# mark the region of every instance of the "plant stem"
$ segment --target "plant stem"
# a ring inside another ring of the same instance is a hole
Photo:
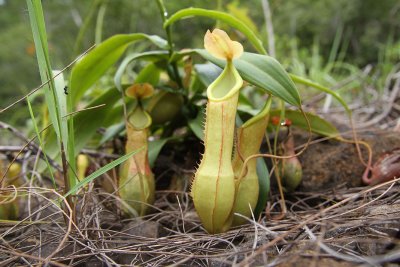
[[[172,36],[171,27],[167,26],[165,29],[167,37],[167,41],[169,45],[169,54],[170,58],[171,58],[174,52],[174,46],[175,46],[172,40]],[[174,78],[180,89],[184,88],[183,87],[182,78],[181,80],[176,62],[171,62],[172,68],[173,68]],[[157,0],[157,5],[158,5],[163,23],[167,20],[168,16],[168,13],[163,2],[163,0]]]

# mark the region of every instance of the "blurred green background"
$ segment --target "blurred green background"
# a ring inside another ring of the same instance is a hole
[[[394,64],[399,63],[400,51],[400,1],[396,0],[290,0],[270,0],[277,58],[289,70],[306,75],[318,68],[323,69],[329,61],[338,60],[360,70],[369,63],[376,68],[376,73],[383,77],[391,70]],[[101,40],[114,34],[140,32],[165,36],[156,2],[152,0],[43,0],[52,63],[55,68],[61,69],[96,42],[96,22],[99,15],[104,15]],[[24,0],[0,0],[0,107],[3,108],[39,85],[40,81],[26,5]],[[265,42],[266,48],[268,43],[265,19],[261,0],[224,1],[166,0],[165,4],[170,14],[187,7],[198,7],[223,10],[241,18],[257,31]],[[203,35],[206,30],[215,26],[215,22],[207,19],[196,18],[187,20],[174,26],[174,40],[178,48],[193,47],[201,47]],[[0,120],[6,120],[10,123],[22,124],[27,116],[27,110],[14,108],[10,113],[0,115]],[[299,61],[303,64],[299,72]]]

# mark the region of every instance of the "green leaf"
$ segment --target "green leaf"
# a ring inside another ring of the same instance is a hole
[[[102,126],[108,114],[113,107],[116,102],[121,98],[121,95],[115,87],[109,89],[103,94],[91,102],[86,108],[90,107],[94,107],[105,103],[105,106],[89,110],[86,110],[79,113],[74,117],[75,135],[75,146],[77,151],[80,151],[90,139],[95,134],[97,129]],[[123,117],[120,118],[123,120]]]
[[[290,76],[294,82],[308,86],[313,87],[323,92],[327,93],[331,95],[340,102],[340,103],[345,109],[346,111],[350,116],[351,112],[346,102],[341,98],[339,94],[338,94],[334,91],[326,87],[312,81],[308,79],[292,74],[290,74]]]
[[[273,58],[269,56],[245,52],[242,56],[234,61],[235,66],[244,80],[267,91],[269,93],[297,107],[301,107],[301,101],[299,93],[295,85],[280,63]],[[206,50],[200,49],[193,50],[194,51],[207,60],[217,65],[222,68],[226,65],[226,61],[218,59],[210,55]]]
[[[122,122],[118,124],[115,124],[107,128],[106,131],[103,136],[99,143],[99,146],[103,145],[106,142],[110,140],[115,136],[125,129],[125,124],[126,123]]]
[[[268,198],[270,190],[270,178],[268,169],[264,159],[262,158],[257,158],[257,165],[256,165],[259,184],[259,196],[257,204],[254,211],[254,215],[256,220],[257,220],[259,216],[264,210],[267,203]]]
[[[122,103],[121,102],[123,101],[116,103],[113,108],[108,111],[105,119],[103,123],[102,127],[110,127],[110,126],[121,122],[122,120],[124,123],[124,108]],[[127,111],[129,112],[136,104],[136,102],[132,101],[128,101],[126,104]],[[123,86],[123,88],[128,88],[125,86]]]
[[[75,115],[74,119],[75,153],[76,155],[93,136],[98,128],[101,127],[108,114],[112,109],[114,104],[120,99],[120,94],[118,90],[114,87],[113,87],[87,105],[86,108],[90,107],[94,107],[103,104],[107,104],[101,107],[89,110],[82,111]],[[45,149],[46,153],[55,160],[59,157],[60,153],[57,143],[57,140],[54,132],[51,132],[48,137]],[[121,116],[121,120],[123,119]]]
[[[157,60],[163,60],[161,59],[167,60],[168,58],[168,51],[149,51],[151,52],[137,53],[126,56],[119,66],[114,77],[114,83],[117,88],[121,91],[122,91],[122,77],[129,63],[130,63],[135,60],[140,59],[144,59],[156,61]]]
[[[340,137],[340,134],[336,127],[329,122],[320,117],[320,116],[305,112],[306,115],[309,121],[311,126],[311,130],[313,133],[329,137]],[[309,130],[308,125],[304,116],[300,111],[296,110],[285,110],[285,118],[292,120],[292,125],[299,127],[307,131]],[[270,120],[274,116],[280,116],[282,110],[270,110]]]
[[[224,22],[242,32],[251,43],[258,52],[262,54],[267,54],[266,50],[264,49],[262,41],[256,35],[247,25],[237,18],[227,13],[219,11],[203,9],[199,8],[186,8],[188,9],[183,9],[179,11],[172,15],[169,19],[164,22],[164,28],[168,27],[175,22],[179,20],[189,18],[195,16],[201,16],[211,18],[220,21]]]
[[[148,83],[154,86],[158,84],[160,77],[161,70],[160,72],[160,70],[155,63],[150,63],[144,67],[138,74],[135,80],[135,83]]]
[[[57,101],[54,90],[55,90],[54,79],[49,80],[52,76],[52,70],[49,56],[48,47],[47,35],[45,25],[44,16],[42,8],[41,1],[37,1],[27,0],[28,12],[36,50],[36,54],[39,70],[40,75],[42,83],[47,83],[42,89],[45,95],[46,104],[49,111],[50,119],[52,123],[53,127],[57,134],[58,139],[61,141],[60,126],[60,115],[58,109]]]
[[[57,100],[60,117],[60,136],[57,137],[62,141],[66,154],[66,158],[68,162],[69,171],[68,172],[69,186],[75,185],[78,181],[75,176],[76,170],[75,148],[74,129],[72,118],[68,114],[71,110],[70,105],[70,101],[68,93],[68,88],[65,87],[64,75],[58,71],[53,71],[52,73],[53,77],[57,77],[54,80],[55,91],[54,92]]]
[[[64,90],[65,85],[64,78],[63,74],[58,71],[52,71],[52,73],[53,77],[57,75],[58,75],[54,80],[55,89],[55,93],[59,107],[59,109],[61,120],[60,127],[61,125],[61,135],[57,137],[63,140],[62,141],[65,147],[68,147],[68,127],[67,122],[68,118],[66,117],[68,113],[67,108],[67,95],[65,95]]]
[[[121,34],[111,37],[100,44],[91,51],[73,67],[71,75],[70,84],[73,102],[76,103],[83,94],[114,64],[115,64],[125,51],[128,45],[140,40],[146,39],[150,41],[154,44],[163,49],[168,47],[167,42],[163,39],[155,35],[149,35],[138,33],[134,34]]]
[[[69,160],[72,161],[69,157],[73,151],[70,144],[73,144],[73,138],[68,135],[69,131],[68,127],[69,119],[63,118],[67,114],[68,108],[65,96],[61,93],[64,90],[58,91],[63,85],[64,81],[62,76],[57,78],[57,88],[54,80],[50,60],[45,22],[41,1],[39,0],[27,0],[28,12],[35,45],[37,58],[41,80],[44,85],[42,89],[44,91],[47,109],[48,109],[53,128],[56,134],[55,143],[55,150],[59,152],[62,145],[64,148],[63,152],[67,155]],[[70,172],[68,184],[73,185],[76,180],[72,173],[74,173],[74,161],[69,166],[73,170]],[[30,109],[30,113],[34,122],[35,129],[38,135],[38,130],[28,98],[28,104]],[[39,135],[38,136],[41,147],[45,149]],[[51,172],[51,176],[54,182],[53,174]],[[47,158],[46,157],[46,162],[49,167]],[[59,147],[58,144],[62,144]]]
[[[135,154],[142,150],[143,148],[144,147],[141,148],[133,151],[117,159],[97,170],[85,178],[83,179],[68,191],[64,196],[65,197],[69,196],[69,195],[73,194],[82,187],[84,187],[84,186],[98,177],[103,174],[115,167],[127,160]]]
[[[205,109],[200,109],[197,114],[196,118],[193,119],[188,121],[189,128],[190,128],[197,137],[201,140],[203,140],[204,134],[204,127],[205,113]]]
[[[153,167],[156,160],[163,147],[171,138],[163,138],[161,139],[149,142],[148,147],[148,153],[149,163],[151,167]]]
[[[206,86],[208,87],[213,81],[217,79],[220,74],[222,73],[222,69],[214,64],[210,63],[206,63],[204,64],[195,64],[194,67],[195,70],[198,75],[199,80]]]

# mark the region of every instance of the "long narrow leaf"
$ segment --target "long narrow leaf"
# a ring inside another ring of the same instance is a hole
[[[314,82],[310,80],[293,74],[289,74],[293,81],[297,83],[316,88],[317,89],[323,92],[327,93],[331,95],[337,100],[338,100],[341,105],[345,108],[346,111],[350,116],[351,112],[351,111],[345,101],[341,98],[339,94],[338,94],[334,91],[326,87]]]
[[[84,186],[98,177],[103,174],[122,163],[127,160],[135,154],[142,150],[144,148],[140,148],[125,155],[115,160],[99,169],[83,179],[73,187],[70,190],[70,191],[65,194],[64,197],[66,197],[72,194],[73,194],[82,187]]]
[[[46,83],[52,76],[52,70],[49,58],[47,39],[43,12],[42,10],[41,1],[37,0],[26,0],[27,3],[30,21],[32,31],[35,45],[40,75],[42,83]],[[49,83],[43,87],[46,103],[49,110],[50,118],[53,126],[56,132],[58,138],[61,142],[60,123],[60,113],[59,115],[57,100],[54,92],[55,88],[53,79],[51,79]]]
[[[65,96],[62,94],[64,85],[64,81],[62,75],[58,75],[57,82],[55,82],[51,66],[48,48],[47,36],[42,6],[40,0],[27,0],[29,15],[36,51],[40,75],[41,77],[42,83],[49,83],[43,88],[45,96],[46,104],[49,111],[51,121],[57,137],[58,144],[61,144],[57,148],[68,156],[70,162],[69,166],[73,169],[69,172],[68,185],[74,185],[76,180],[73,174],[75,171],[74,157],[69,155],[74,155],[73,144],[73,139],[69,137],[68,118],[63,119],[66,115],[68,111],[67,102]],[[67,172],[66,168],[63,172]],[[43,146],[42,149],[46,149]]]
[[[195,16],[201,16],[210,18],[218,20],[226,23],[242,32],[247,38],[258,52],[262,54],[267,54],[262,42],[252,30],[244,23],[235,17],[227,13],[219,11],[203,9],[199,8],[186,8],[188,9],[183,9],[177,12],[170,17],[164,24],[164,28],[168,27],[175,22],[179,20],[189,18]]]
[[[60,115],[60,137],[64,146],[68,163],[69,168],[68,175],[69,185],[74,186],[78,180],[75,176],[76,170],[75,149],[75,145],[73,131],[74,127],[72,118],[67,116],[68,112],[72,112],[70,101],[70,95],[68,95],[68,89],[66,86],[64,79],[64,75],[58,71],[52,71],[53,77],[57,77],[54,80],[54,93],[56,97],[59,111]]]
[[[68,113],[67,108],[67,96],[64,92],[65,85],[64,78],[63,74],[58,71],[52,71],[52,74],[54,78],[57,74],[58,75],[54,80],[55,90],[54,92],[59,106],[60,118],[61,116],[60,124],[62,141],[67,148],[68,145],[68,129],[67,120],[68,118],[66,117]]]

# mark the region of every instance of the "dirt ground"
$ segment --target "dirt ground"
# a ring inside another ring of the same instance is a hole
[[[299,157],[303,167],[303,172],[304,178],[300,190],[308,191],[324,189],[334,189],[340,185],[344,185],[350,187],[362,186],[362,182],[361,178],[365,169],[361,163],[354,144],[342,142],[330,139],[325,141],[321,138],[315,137],[314,140],[315,144],[311,144],[303,154]],[[382,155],[400,146],[400,132],[376,130],[371,130],[358,133],[358,139],[366,142],[370,145],[373,152],[372,157],[372,163],[376,162]],[[306,143],[306,133],[301,132],[296,135],[295,141],[300,145]],[[367,161],[367,150],[360,144],[360,148],[365,161]],[[347,137],[348,141],[352,138],[349,133]]]

